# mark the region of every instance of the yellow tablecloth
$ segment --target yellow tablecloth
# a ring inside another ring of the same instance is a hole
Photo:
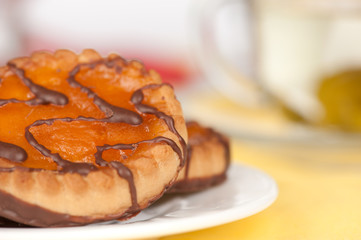
[[[361,239],[361,149],[335,149],[331,147],[321,149],[292,149],[292,146],[286,146],[279,144],[246,143],[239,140],[232,140],[232,159],[261,169],[273,177],[279,185],[279,196],[275,203],[267,209],[253,216],[228,224],[198,231],[160,238],[166,240],[185,239],[189,240],[208,239],[225,239],[230,240],[234,239],[251,240],[262,239],[273,240],[320,240]]]

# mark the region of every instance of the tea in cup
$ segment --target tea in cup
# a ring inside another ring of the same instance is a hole
[[[194,9],[193,33],[195,49],[195,53],[202,70],[210,81],[226,96],[244,105],[255,107],[262,105],[282,104],[311,124],[325,126],[333,126],[348,131],[361,131],[361,45],[361,2],[356,0],[238,0],[208,0],[198,2]]]

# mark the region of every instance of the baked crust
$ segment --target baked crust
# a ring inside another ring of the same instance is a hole
[[[226,178],[226,172],[229,166],[230,161],[229,144],[229,139],[220,133],[213,130],[213,129],[205,127],[196,122],[192,121],[187,123],[188,135],[188,155],[186,159],[185,167],[181,171],[175,183],[169,191],[173,193],[178,192],[192,192],[202,190],[223,182]]]
[[[126,61],[114,53],[103,59],[95,50],[84,50],[79,56],[68,50],[59,50],[54,53],[37,52],[28,57],[18,58],[10,61],[8,65],[0,68],[0,116],[4,131],[0,131],[0,216],[28,225],[47,227],[80,225],[114,219],[125,219],[136,214],[161,196],[174,181],[183,165],[187,133],[181,107],[174,94],[172,87],[162,83],[160,77],[153,71],[148,72],[139,61]],[[61,96],[54,100],[54,94]],[[3,150],[13,148],[13,152]],[[41,96],[43,90],[48,92]]]

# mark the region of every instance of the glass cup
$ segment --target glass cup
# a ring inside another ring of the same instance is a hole
[[[361,130],[361,2],[356,0],[208,0],[198,1],[194,9],[193,32],[195,51],[195,55],[202,70],[208,79],[226,96],[246,106],[255,107],[263,105],[282,104],[310,124],[322,126],[330,126],[347,131],[357,132]]]

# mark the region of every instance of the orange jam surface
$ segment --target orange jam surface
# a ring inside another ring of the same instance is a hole
[[[42,104],[32,106],[23,102],[3,104],[0,108],[0,141],[16,145],[24,149],[29,156],[24,162],[13,164],[33,168],[39,168],[53,170],[57,169],[57,164],[49,157],[45,156],[27,141],[25,137],[26,128],[37,120],[43,119],[89,117],[99,119],[110,117],[98,107],[88,95],[79,87],[70,86],[67,80],[70,70],[77,65],[72,62],[72,68],[64,67],[64,62],[51,64],[31,62],[19,67],[25,71],[25,76],[34,83],[66,95],[69,101],[66,105]],[[136,126],[127,123],[77,120],[68,122],[56,119],[51,125],[44,124],[29,128],[29,132],[33,135],[36,141],[54,153],[58,153],[63,159],[75,162],[82,162],[95,163],[94,155],[97,151],[97,146],[121,144],[131,144],[156,137],[157,133],[168,130],[166,124],[153,115],[138,112],[142,118],[143,122]],[[148,84],[158,84],[160,80],[154,80],[148,75],[141,71],[138,62],[125,64],[122,59],[115,63],[121,67],[121,73],[116,68],[99,64],[94,67],[83,65],[75,76],[75,80],[84,87],[90,89],[109,104],[136,112],[135,106],[131,101],[131,97],[134,91]],[[36,97],[19,77],[8,67],[2,67],[0,71],[0,99],[16,99],[25,101]],[[128,161],[137,153],[133,150],[110,149],[103,152],[104,160]],[[139,144],[138,149],[146,148],[149,144]],[[147,104],[146,99],[141,103]]]

